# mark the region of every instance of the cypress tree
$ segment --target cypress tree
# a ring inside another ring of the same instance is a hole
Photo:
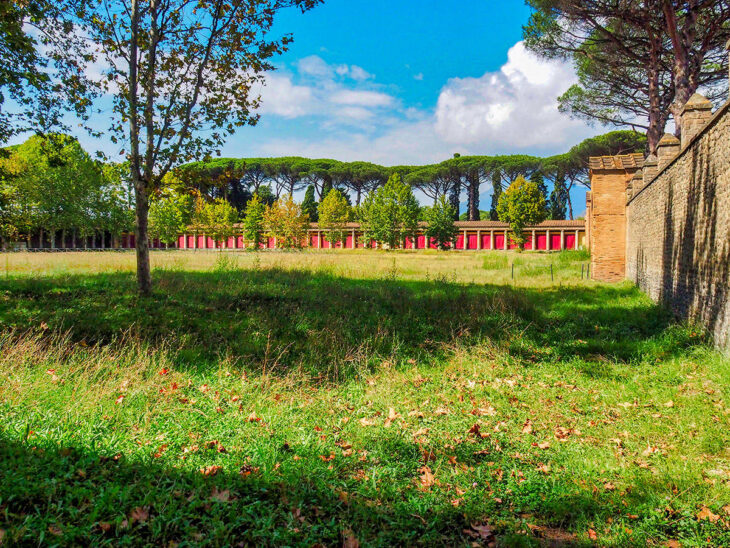
[[[301,205],[302,210],[308,217],[311,222],[318,222],[318,207],[317,203],[315,199],[315,189],[313,185],[308,185],[303,201]]]

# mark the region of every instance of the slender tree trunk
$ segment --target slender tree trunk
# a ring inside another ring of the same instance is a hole
[[[141,294],[150,296],[152,287],[148,238],[148,216],[149,202],[145,186],[143,181],[135,181],[135,188],[136,204],[135,208],[136,220],[135,232],[136,242],[137,274],[138,289]]]
[[[55,229],[51,229],[50,232],[50,245],[51,249],[55,249],[56,247],[56,233]]]
[[[74,249],[76,249],[77,245],[76,228],[72,229],[72,238],[71,247]]]
[[[64,249],[66,248],[66,231],[67,230],[63,229],[61,231],[61,248]]]
[[[39,243],[38,247],[41,248],[45,247],[44,246],[44,230],[41,228],[40,227],[39,234]]]
[[[475,172],[470,174],[469,187],[469,206],[468,219],[471,221],[479,220],[479,174]]]

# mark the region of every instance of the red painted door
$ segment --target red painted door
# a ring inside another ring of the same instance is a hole
[[[577,244],[575,234],[568,233],[565,237],[565,245],[566,249],[577,249]]]
[[[504,249],[505,239],[504,234],[502,233],[496,233],[495,236],[495,249],[500,250]]]
[[[491,249],[491,235],[489,234],[482,234],[481,238],[482,240],[482,249]]]
[[[411,238],[405,238],[405,246],[404,244],[405,249],[413,249],[413,242]]]
[[[180,248],[184,248],[185,246],[186,238],[182,235],[178,237],[177,242],[177,247]]]
[[[238,236],[237,239],[237,248],[244,248],[245,244],[244,237],[242,236]]]
[[[509,242],[509,249],[516,249],[517,247],[517,245],[510,237]]]
[[[468,239],[467,243],[468,249],[475,250],[477,249],[478,245],[478,235],[476,234],[468,234]]]
[[[274,238],[269,238],[267,244],[268,248],[272,249],[276,247]]]
[[[464,249],[464,236],[463,234],[459,234],[457,237],[456,245],[456,249]]]
[[[350,249],[354,248],[354,244],[352,234],[348,234],[346,238],[346,246],[349,250]]]
[[[533,234],[530,233],[526,234],[526,238],[524,246],[525,251],[526,250],[531,250],[533,249],[532,244],[532,235]]]
[[[416,248],[419,249],[425,249],[426,245],[425,239],[425,235],[421,234],[420,233],[417,237],[416,242]]]
[[[227,243],[227,247],[232,249],[236,247],[236,241],[234,237],[229,237]]]
[[[323,235],[322,240],[322,248],[325,249],[329,249],[330,247],[330,243]]]
[[[190,234],[187,238],[188,242],[187,243],[187,247],[190,248],[194,248],[195,246],[195,236],[191,235]]]
[[[540,250],[546,250],[547,248],[547,237],[545,233],[538,233],[536,238],[537,240],[537,249]]]
[[[216,244],[212,237],[207,237],[207,248],[215,249],[216,248]]]
[[[558,250],[562,249],[561,242],[561,234],[557,233],[557,234],[553,233],[552,232],[550,236],[551,244],[551,250]]]

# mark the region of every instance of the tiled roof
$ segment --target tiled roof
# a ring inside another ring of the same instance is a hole
[[[644,156],[642,153],[635,153],[624,155],[591,157],[589,160],[589,168],[592,170],[602,170],[600,169],[611,170],[636,169],[643,166]]]
[[[492,221],[487,220],[483,221],[457,221],[454,223],[457,228],[462,230],[479,229],[508,229],[510,225],[497,221]],[[585,220],[547,220],[535,226],[534,228],[564,228],[568,229],[583,228],[585,224]],[[360,224],[355,222],[351,222],[346,225],[348,229],[360,229]],[[318,223],[310,223],[310,229],[318,229]],[[420,222],[420,226],[426,226],[426,223]],[[529,225],[528,230],[533,227]]]

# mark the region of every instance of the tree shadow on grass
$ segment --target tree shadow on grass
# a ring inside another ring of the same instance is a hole
[[[4,280],[0,282],[0,324],[3,329],[60,331],[69,333],[73,341],[88,344],[106,344],[126,338],[169,347],[178,366],[205,369],[224,357],[245,368],[277,373],[301,370],[313,376],[334,381],[367,372],[386,361],[397,366],[402,363],[433,363],[455,346],[466,347],[488,341],[492,347],[530,363],[571,359],[633,361],[649,353],[664,355],[698,342],[671,330],[671,317],[629,285],[524,289],[493,285],[467,285],[436,281],[411,281],[342,278],[326,273],[271,269],[261,270],[210,272],[159,271],[156,292],[151,298],[138,298],[132,275],[123,273]]]
[[[143,545],[282,546],[341,545],[349,530],[364,546],[424,545],[431,546],[486,545],[494,537],[480,534],[474,525],[486,525],[509,546],[536,546],[591,545],[584,531],[571,531],[592,521],[607,522],[623,513],[622,498],[608,493],[596,495],[558,476],[544,481],[528,471],[528,465],[494,453],[490,458],[498,461],[485,466],[486,457],[473,457],[474,445],[457,448],[457,457],[484,474],[478,484],[464,477],[460,496],[453,485],[438,482],[427,489],[418,489],[419,447],[394,439],[379,440],[402,466],[394,478],[356,478],[353,472],[363,466],[354,457],[345,465],[338,459],[333,470],[316,459],[295,461],[290,454],[276,471],[263,472],[235,455],[217,455],[214,450],[208,461],[222,468],[215,473],[205,474],[186,463],[110,454],[78,445],[69,447],[42,440],[14,441],[0,432],[0,526],[9,545]],[[641,507],[646,499],[633,496],[632,507]],[[514,475],[511,471],[523,469],[529,473],[526,479]],[[530,532],[525,523],[542,524]],[[465,502],[458,506],[451,502],[456,497]]]

